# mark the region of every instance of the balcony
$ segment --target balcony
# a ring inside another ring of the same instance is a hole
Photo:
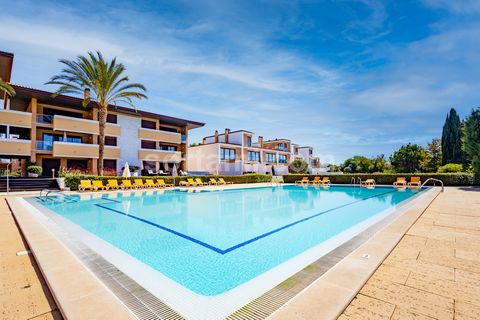
[[[64,142],[55,141],[51,150],[53,151],[53,156],[58,157],[80,158],[84,158],[97,159],[99,156],[99,145],[95,144]],[[120,157],[121,151],[119,147],[109,146],[105,146],[104,151],[104,159],[119,159]]]
[[[31,128],[32,124],[32,114],[28,112],[24,112],[13,110],[8,110],[0,109],[0,125],[7,125],[26,128]]]
[[[180,151],[167,151],[155,149],[140,149],[138,153],[138,156],[140,160],[152,161],[173,162],[180,162],[182,159],[182,155]]]
[[[53,147],[53,142],[49,141],[36,141],[35,144],[35,149],[38,151],[52,151]]]
[[[31,154],[31,140],[11,139],[0,138],[0,151],[1,155],[24,156],[30,156]]]
[[[62,131],[75,132],[90,134],[99,135],[99,122],[95,120],[86,119],[63,116],[59,115],[55,115],[52,122],[54,130]],[[107,123],[105,129],[105,135],[110,136],[120,136],[121,132],[121,126],[116,124]]]
[[[64,142],[54,141],[52,150],[53,152],[53,156],[58,157],[81,158],[98,158],[99,154],[99,149],[97,144],[90,144],[78,143]]]
[[[112,146],[105,146],[104,149],[104,158],[107,159],[120,159],[121,157],[121,151],[120,147]]]
[[[167,142],[169,143],[180,144],[182,141],[182,136],[180,133],[176,133],[167,131],[148,129],[143,128],[139,129],[138,135],[139,139],[153,141]]]
[[[36,117],[36,122],[40,124],[52,124],[53,120],[53,115],[39,114],[37,114]]]

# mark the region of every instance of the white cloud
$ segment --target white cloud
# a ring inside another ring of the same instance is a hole
[[[469,14],[476,13],[480,12],[480,1],[476,0],[423,0],[424,3],[434,8],[442,9],[446,9],[452,12],[462,14]]]

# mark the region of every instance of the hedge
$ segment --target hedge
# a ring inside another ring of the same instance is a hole
[[[412,173],[384,174],[378,173],[380,174],[321,174],[317,175],[299,174],[292,174],[284,175],[283,178],[285,183],[293,183],[296,181],[301,179],[306,176],[311,180],[316,176],[325,177],[329,177],[331,182],[335,184],[350,184],[353,178],[361,177],[362,181],[371,178],[375,179],[376,183],[379,184],[391,185],[399,177],[406,177],[408,181],[413,176],[421,177],[421,181],[425,181],[429,178],[435,178],[443,181],[445,186],[467,186],[480,185],[480,177],[476,176],[472,173]]]
[[[208,182],[211,177],[217,179],[221,177],[226,181],[238,184],[249,183],[271,182],[272,176],[265,174],[248,174],[236,176],[184,176],[179,177],[167,176],[140,176],[127,178],[119,176],[107,176],[85,175],[72,174],[74,175],[65,175],[65,186],[73,190],[77,190],[81,180],[101,180],[105,184],[107,184],[108,180],[116,179],[120,185],[122,180],[129,179],[134,183],[134,179],[155,179],[164,179],[165,183],[170,184],[174,184],[178,186],[180,181],[185,181],[189,178],[201,178],[203,182]]]

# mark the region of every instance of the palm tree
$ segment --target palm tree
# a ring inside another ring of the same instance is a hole
[[[59,75],[53,76],[47,84],[60,85],[59,89],[54,93],[54,97],[60,94],[70,93],[77,94],[84,94],[83,107],[87,107],[92,99],[96,102],[99,112],[99,154],[98,169],[100,175],[103,175],[103,166],[105,135],[105,128],[107,117],[109,104],[125,103],[135,108],[131,98],[143,99],[148,97],[143,93],[147,90],[142,84],[134,83],[129,83],[129,78],[124,73],[126,69],[123,64],[117,62],[115,58],[109,62],[104,59],[101,53],[97,51],[96,54],[89,52],[87,56],[78,55],[76,60],[70,60],[64,59],[58,60],[66,66]],[[92,97],[89,95],[92,91]]]
[[[11,97],[15,96],[15,94],[16,94],[14,89],[11,85],[4,81],[0,78],[0,92],[2,92]]]

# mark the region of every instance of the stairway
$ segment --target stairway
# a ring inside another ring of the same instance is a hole
[[[26,191],[48,189],[58,189],[58,185],[55,179],[49,178],[36,178],[10,177],[9,180],[10,191]],[[7,182],[6,177],[0,177],[0,192],[6,192]]]

